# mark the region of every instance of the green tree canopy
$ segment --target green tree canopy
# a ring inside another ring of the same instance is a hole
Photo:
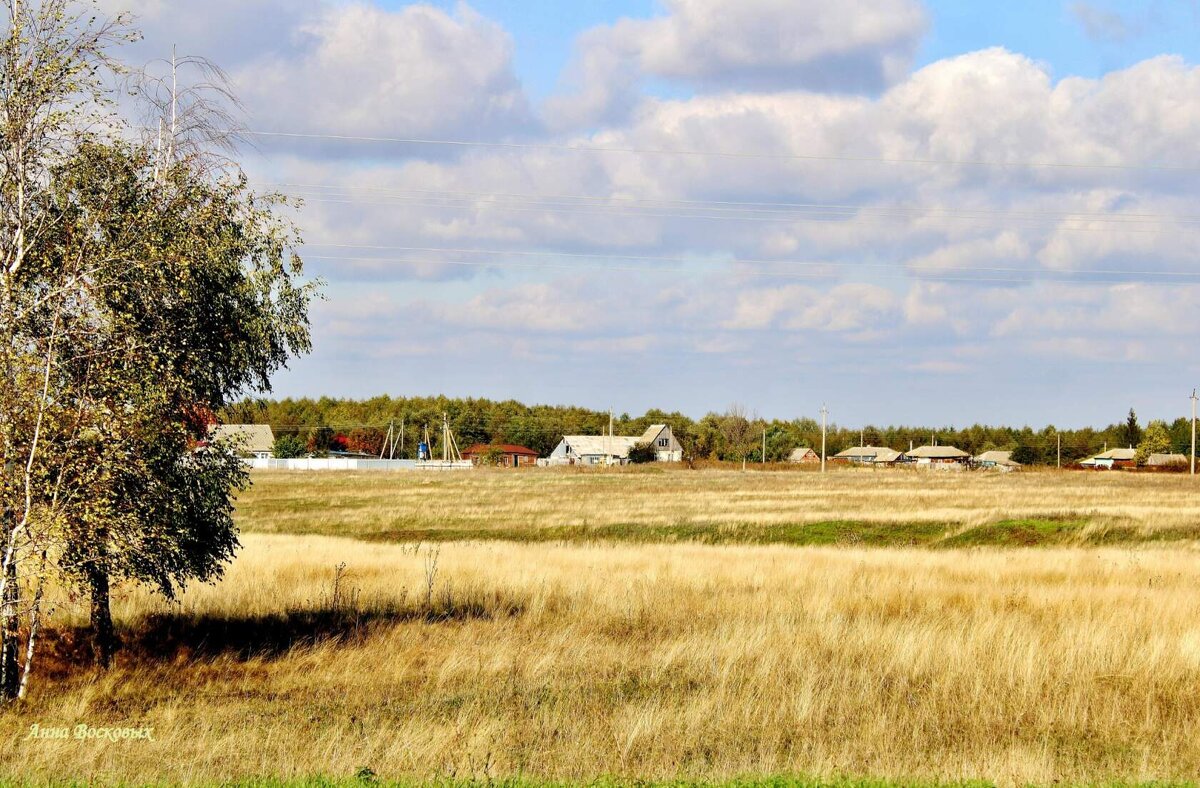
[[[1136,461],[1139,465],[1144,464],[1151,454],[1171,452],[1171,435],[1165,422],[1156,420],[1149,423],[1143,433],[1141,441],[1137,445]]]

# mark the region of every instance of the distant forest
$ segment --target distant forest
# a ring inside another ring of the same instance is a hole
[[[579,407],[524,404],[514,401],[436,397],[377,397],[368,400],[320,399],[245,400],[229,408],[222,416],[225,423],[267,423],[278,437],[317,453],[340,450],[380,454],[390,423],[404,430],[404,441],[395,456],[414,458],[417,441],[428,431],[435,457],[440,451],[442,418],[446,414],[460,449],[476,443],[505,443],[523,445],[547,456],[565,434],[602,434],[608,430],[609,413]],[[1132,409],[1124,420],[1104,427],[1060,431],[1051,426],[1042,428],[975,425],[965,427],[943,426],[868,426],[860,430],[829,423],[827,442],[828,455],[862,444],[902,450],[936,441],[940,445],[952,445],[974,454],[994,449],[1015,451],[1014,458],[1025,464],[1055,464],[1060,434],[1064,466],[1108,448],[1140,445],[1145,434],[1165,435],[1171,451],[1190,452],[1190,421],[1181,417],[1172,423],[1152,422],[1143,427]],[[685,458],[730,461],[762,460],[762,432],[766,430],[766,461],[781,462],[798,446],[820,450],[821,430],[815,419],[763,420],[735,405],[723,413],[711,413],[697,420],[676,412],[652,410],[638,417],[614,413],[614,435],[640,435],[652,423],[667,423],[684,446]]]

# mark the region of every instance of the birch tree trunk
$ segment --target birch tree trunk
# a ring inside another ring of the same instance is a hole
[[[111,611],[109,574],[105,566],[97,565],[88,572],[91,591],[91,605],[90,626],[92,638],[93,659],[99,667],[106,669],[110,666],[117,644]]]
[[[18,615],[19,595],[17,568],[16,561],[11,561],[8,566],[3,600],[0,606],[0,699],[11,701],[17,698],[20,684],[19,673],[19,619]]]

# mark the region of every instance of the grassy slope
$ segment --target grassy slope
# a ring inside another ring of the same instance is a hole
[[[238,512],[243,529],[253,532],[338,535],[392,542],[491,540],[534,542],[592,542],[910,546],[961,547],[981,546],[1084,545],[1200,540],[1200,491],[1188,477],[1122,474],[1032,472],[1019,474],[841,471],[823,477],[810,472],[778,473],[647,469],[606,472],[551,471],[447,473],[257,473],[254,487],[243,495]]]

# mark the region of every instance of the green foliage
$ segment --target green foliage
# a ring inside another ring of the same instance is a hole
[[[1124,445],[1132,447],[1139,445],[1142,438],[1142,431],[1135,410],[1131,408],[1124,426],[1121,443]]]
[[[1012,460],[1022,465],[1032,465],[1038,463],[1041,459],[1040,453],[1035,447],[1027,445],[1022,445],[1015,448],[1012,452]]]
[[[629,461],[634,464],[643,464],[655,462],[657,458],[657,452],[655,446],[646,442],[639,442],[630,449],[628,456]]]
[[[504,452],[502,448],[498,446],[492,445],[487,448],[480,457],[480,464],[487,466],[497,466],[503,464]]]
[[[1149,423],[1142,435],[1142,439],[1137,445],[1136,461],[1139,465],[1144,464],[1151,454],[1171,452],[1172,444],[1171,435],[1165,422],[1156,420]]]
[[[307,451],[306,443],[296,435],[289,433],[283,433],[276,437],[273,446],[273,453],[276,458],[284,459],[297,458],[304,456]]]
[[[271,204],[248,192],[244,180],[212,181],[182,162],[155,177],[148,153],[122,146],[91,144],[59,169],[56,181],[64,231],[63,249],[109,262],[96,279],[87,310],[79,316],[93,328],[75,344],[90,352],[71,368],[70,385],[96,400],[120,403],[120,407],[95,414],[95,447],[87,450],[90,462],[79,478],[90,492],[85,507],[74,510],[65,565],[86,576],[105,571],[115,578],[149,582],[169,597],[186,581],[214,579],[237,546],[229,493],[247,484],[245,470],[230,447],[215,445],[198,452],[190,447],[207,437],[207,426],[196,414],[220,409],[235,395],[268,388],[270,375],[291,355],[309,349],[306,310],[314,290],[299,280],[300,262],[288,253],[293,231],[273,217]]]

